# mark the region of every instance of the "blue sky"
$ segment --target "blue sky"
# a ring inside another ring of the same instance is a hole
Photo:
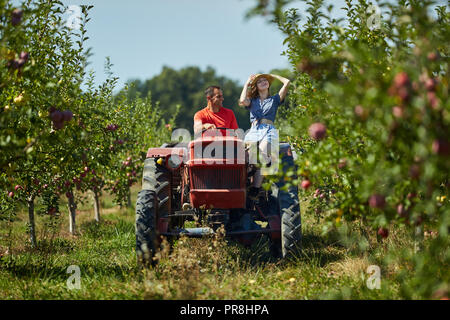
[[[119,88],[130,79],[148,79],[160,73],[164,65],[177,69],[187,66],[200,66],[202,70],[211,65],[219,74],[238,81],[243,84],[251,73],[267,72],[272,69],[289,67],[287,58],[282,56],[284,36],[275,26],[259,16],[246,21],[244,16],[248,9],[256,4],[256,0],[61,0],[66,5],[94,4],[90,12],[90,20],[87,27],[89,39],[86,46],[92,47],[92,55],[89,68],[95,71],[97,85],[105,79],[104,70],[105,57],[109,56],[114,66],[112,70],[119,78]],[[339,9],[345,6],[345,0],[330,0],[324,2],[333,4],[335,8],[333,16],[344,16],[344,11]],[[299,13],[304,16],[305,3],[301,1],[296,1],[290,6],[299,8]]]
[[[283,35],[277,28],[259,17],[248,20],[244,18],[245,12],[256,2],[252,0],[113,0],[92,0],[88,1],[64,0],[64,4],[69,5],[90,4],[95,5],[90,14],[91,20],[87,26],[89,39],[86,44],[92,48],[93,54],[89,68],[95,70],[97,83],[101,82],[105,77],[103,72],[106,55],[111,58],[114,74],[120,78],[119,83],[121,87],[127,80],[134,78],[147,79],[160,73],[164,64],[177,69],[191,65],[199,66],[204,70],[208,65],[216,69],[217,73],[243,83],[251,73],[266,72],[272,69],[288,67],[287,58],[281,55],[282,49]]]

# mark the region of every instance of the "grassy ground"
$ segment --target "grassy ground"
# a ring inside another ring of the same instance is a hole
[[[78,236],[71,236],[68,231],[67,207],[61,206],[63,214],[55,223],[48,217],[38,216],[38,249],[29,248],[26,232],[27,214],[19,212],[14,223],[0,222],[0,299],[396,299],[400,298],[398,271],[406,268],[397,262],[384,267],[382,260],[388,248],[412,247],[411,239],[399,228],[383,244],[376,244],[376,239],[370,237],[366,243],[352,236],[358,233],[355,223],[353,230],[347,230],[346,241],[342,241],[338,231],[325,236],[321,235],[322,223],[306,211],[307,203],[302,203],[303,235],[303,255],[294,261],[286,262],[275,260],[269,254],[266,241],[262,240],[251,248],[245,248],[236,243],[217,237],[205,239],[179,239],[171,252],[161,251],[159,266],[149,270],[140,270],[136,264],[135,255],[134,209],[117,208],[108,196],[102,199],[102,223],[96,223],[93,218],[92,200],[80,205],[77,214]],[[381,290],[369,290],[365,282],[369,276],[366,272],[368,265],[380,265],[382,269]],[[78,266],[80,271],[81,289],[68,289],[67,281],[71,275],[66,271],[70,265]],[[132,190],[132,203],[136,202],[137,187]]]

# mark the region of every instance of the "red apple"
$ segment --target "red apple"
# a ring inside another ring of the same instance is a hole
[[[383,209],[385,207],[386,203],[385,198],[383,195],[377,194],[373,194],[369,199],[369,206],[373,208]]]
[[[388,237],[389,233],[388,229],[380,227],[378,230],[377,234],[383,238],[384,238],[384,239]]]
[[[410,94],[411,84],[408,74],[405,72],[400,72],[394,77],[393,82],[390,88],[388,93],[393,96],[398,96],[403,102],[407,102],[410,98]]]
[[[363,120],[367,119],[368,113],[368,112],[365,108],[360,105],[356,105],[354,109],[354,113],[361,119]]]
[[[51,111],[50,116],[51,120],[55,123],[58,123],[62,121],[63,119],[63,115],[60,111],[56,110],[52,112]]]
[[[313,123],[309,128],[309,134],[313,139],[318,140],[322,140],[326,135],[326,131],[327,129],[325,125],[321,123]]]
[[[70,110],[66,110],[62,112],[62,116],[64,121],[69,121],[73,118],[73,114]]]
[[[397,89],[397,96],[404,102],[408,101],[410,98],[410,92],[408,87],[402,87]]]
[[[344,159],[340,159],[338,164],[338,168],[341,169],[345,168],[347,164],[347,159],[343,158]]]
[[[402,87],[408,86],[410,83],[409,77],[407,73],[405,72],[399,72],[394,78],[393,82],[395,87],[398,89]]]
[[[64,128],[64,122],[62,121],[58,122],[53,122],[53,125],[56,130],[60,130],[60,129]]]
[[[425,87],[427,91],[434,91],[436,88],[438,82],[437,79],[433,78],[427,78],[425,82]]]
[[[303,180],[301,184],[301,187],[306,190],[307,189],[310,187],[311,183],[309,180]]]
[[[450,154],[450,144],[447,140],[441,139],[437,139],[433,141],[432,148],[433,153],[443,156],[449,156]]]
[[[28,61],[29,57],[29,53],[27,52],[22,51],[19,56],[18,65],[20,67],[21,67]]]
[[[431,91],[428,91],[427,94],[427,98],[429,103],[432,108],[436,110],[437,109],[439,105],[439,101],[438,97],[437,97],[435,92]]]
[[[417,195],[417,194],[413,192],[414,193],[408,193],[407,198],[408,199],[410,200],[416,197]]]
[[[404,109],[402,107],[398,106],[394,106],[392,110],[393,115],[397,118],[403,118],[404,113]]]
[[[431,51],[433,52],[429,52],[427,56],[428,60],[433,61],[437,61],[439,58],[439,52],[435,51]]]
[[[23,14],[23,11],[20,9],[14,9],[11,14],[11,23],[13,26],[17,26],[21,22]]]

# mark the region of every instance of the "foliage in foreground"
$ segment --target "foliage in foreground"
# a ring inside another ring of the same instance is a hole
[[[424,298],[448,294],[450,281],[448,272],[450,257],[449,242],[450,208],[449,201],[450,143],[449,60],[449,12],[446,6],[434,6],[428,1],[378,2],[382,15],[377,15],[366,1],[346,1],[346,19],[332,19],[332,6],[325,8],[322,0],[305,1],[308,9],[302,14],[296,8],[285,9],[286,1],[269,1],[259,1],[249,15],[264,14],[270,16],[272,20],[285,35],[287,49],[284,53],[289,59],[295,73],[290,98],[290,108],[285,110],[277,124],[283,134],[298,150],[299,181],[291,181],[303,185],[303,196],[314,196],[309,209],[325,219],[324,232],[340,226],[343,221],[360,221],[368,233],[376,232],[380,240],[389,239],[393,226],[401,226],[416,236],[416,247],[401,255],[386,253],[386,264],[395,260],[404,261],[414,270],[414,277],[402,286],[401,291],[404,297],[409,298],[416,294]],[[425,225],[439,232],[429,247],[421,248]]]

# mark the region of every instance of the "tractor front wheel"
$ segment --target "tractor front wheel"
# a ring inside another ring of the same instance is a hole
[[[136,206],[136,253],[138,262],[147,265],[155,265],[154,257],[162,242],[161,233],[167,232],[169,219],[169,214],[171,211],[171,197],[170,174],[167,168],[158,164],[154,158],[149,158],[144,161],[143,188],[138,194]]]
[[[156,208],[157,208],[155,191],[151,190],[142,190],[138,193],[136,207],[136,253],[138,262],[143,264],[145,266],[154,265],[153,257],[155,255],[158,243],[157,239],[156,222]]]

